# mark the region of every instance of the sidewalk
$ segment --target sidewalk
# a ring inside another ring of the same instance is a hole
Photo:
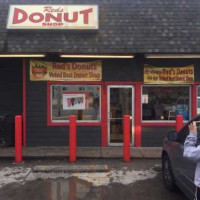
[[[78,147],[77,150],[77,157],[82,158],[122,158],[123,156],[123,147],[102,147],[104,148],[98,147]],[[69,148],[67,147],[54,147],[50,146],[52,147],[24,147],[23,150],[23,157],[34,158],[38,157],[42,158],[57,157],[61,158],[62,157],[68,157],[69,155]],[[131,158],[161,158],[162,148],[163,147],[138,147],[140,148],[131,147]],[[0,147],[0,158],[11,158],[15,156],[15,151],[14,147]]]

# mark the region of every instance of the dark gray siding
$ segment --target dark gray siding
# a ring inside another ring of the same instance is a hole
[[[142,127],[142,147],[161,147],[163,146],[163,142],[162,144],[164,138],[169,131],[175,130],[175,128],[173,127]]]
[[[77,145],[80,146],[96,147],[101,146],[101,127],[99,126],[94,127],[96,126],[92,127],[78,127],[77,130]]]
[[[51,126],[47,126],[47,82],[33,82],[29,81],[29,76],[28,74],[27,89],[27,145],[30,146],[68,146],[69,138],[69,127]],[[101,127],[77,127],[77,142],[78,146],[101,146]]]
[[[6,144],[9,145],[13,145],[14,143],[14,116],[17,115],[22,114],[22,59],[5,59],[1,58],[0,61],[0,115],[9,114],[9,117],[7,118],[6,127]]]
[[[28,66],[29,62],[27,62],[27,145],[30,146],[68,146],[69,140],[69,127],[51,126],[47,126],[47,81],[35,81],[31,82],[29,76],[29,68]],[[101,127],[77,127],[77,146],[101,146]]]
[[[32,123],[33,125],[33,121],[28,123],[27,128],[27,146],[68,146],[69,144],[69,127],[47,127],[44,122],[42,126],[41,124],[43,123],[38,124],[38,122],[35,122],[39,125],[35,126],[35,125],[31,126]],[[101,127],[77,127],[77,146],[90,147],[96,147],[101,146]]]
[[[55,127],[53,126],[47,127],[47,109],[47,82],[39,82],[35,81],[31,82],[29,79],[29,71],[27,71],[27,142],[29,146],[36,145],[68,145],[68,131],[67,127]],[[147,60],[142,56],[138,55],[135,59],[118,59],[120,60],[112,59],[102,59],[103,73],[103,81],[143,81],[143,67],[145,62],[156,67],[174,67],[185,66],[190,64],[194,64],[195,68],[195,81],[200,81],[199,69],[200,59],[157,59]],[[78,131],[78,146],[101,146],[101,127],[80,127],[80,135]],[[160,133],[159,130],[164,130],[159,127],[150,128],[144,127],[142,129],[142,146],[161,146],[164,135],[171,127],[166,128],[165,133]],[[52,58],[46,58],[46,60],[57,61],[59,62],[66,61]],[[91,60],[82,60],[67,60],[69,62],[89,61]],[[29,64],[27,61],[27,70]]]
[[[142,81],[143,79],[143,68],[141,65],[142,63],[140,59],[140,56],[139,56],[135,58],[137,59],[120,59],[102,60],[103,70],[103,81]]]
[[[30,81],[29,72],[29,62],[27,59],[27,146],[64,146],[68,145],[68,127],[47,126],[47,82],[38,81]],[[103,70],[103,81],[121,81],[142,80],[142,76],[141,70],[143,69],[137,71],[137,66],[135,61],[122,59],[123,60],[102,60]],[[78,146],[101,146],[101,127],[97,126],[98,127],[77,127],[77,142]],[[64,60],[62,60],[54,59],[60,62]],[[123,71],[120,70],[123,66]],[[69,60],[72,61],[78,61],[76,60]],[[131,71],[136,73],[130,73]]]
[[[21,114],[22,112],[22,60],[18,59],[5,59],[1,58],[0,61],[0,98],[0,115],[7,113],[10,114]]]

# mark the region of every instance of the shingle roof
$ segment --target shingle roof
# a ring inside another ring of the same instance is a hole
[[[25,30],[22,31],[6,30],[6,26],[9,4],[83,4],[83,0],[0,0],[0,52],[18,53],[25,52],[61,52],[71,54],[92,54],[96,53],[103,54],[156,53],[200,53],[200,0],[84,0],[84,4],[95,4],[99,5],[100,21],[100,26],[98,31],[91,32],[60,30],[55,31],[51,30],[40,31],[40,30],[29,31]]]

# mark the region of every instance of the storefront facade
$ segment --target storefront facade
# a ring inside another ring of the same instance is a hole
[[[110,1],[102,1],[86,2],[84,6],[96,5],[98,22],[96,26],[92,26],[84,30],[80,28],[73,30],[64,29],[52,30],[53,24],[45,25],[45,30],[25,24],[22,28],[12,26],[26,18],[35,23],[43,19],[41,14],[31,13],[25,14],[26,6],[17,7],[18,15],[14,13],[15,18],[9,19],[6,28],[6,22],[10,4],[2,3],[2,11],[5,15],[1,27],[2,40],[0,44],[1,55],[0,62],[0,70],[2,77],[0,81],[2,88],[1,93],[4,98],[0,100],[2,107],[1,115],[6,113],[14,115],[23,114],[23,143],[27,146],[68,146],[69,122],[69,115],[77,115],[77,138],[78,146],[104,147],[109,146],[121,146],[123,139],[123,115],[127,114],[131,116],[131,145],[136,147],[145,146],[143,147],[162,146],[162,141],[167,132],[174,129],[176,114],[182,114],[185,122],[200,112],[199,98],[200,94],[200,73],[198,69],[200,64],[200,49],[198,32],[200,28],[200,24],[188,13],[183,14],[184,9],[190,8],[188,12],[199,14],[196,9],[198,2],[194,3],[177,1],[160,4],[156,1],[133,2],[128,0],[123,3],[119,0],[114,2]],[[62,14],[62,1],[57,2],[56,6],[44,1],[40,8],[45,10],[46,19],[54,17],[54,21],[61,20],[57,14]],[[82,17],[85,24],[89,18],[90,8],[78,6],[81,2],[76,1],[73,5],[85,10],[71,13],[74,19]],[[159,75],[159,78],[148,82],[145,78],[146,67],[151,67],[155,76]],[[175,11],[182,12],[181,18],[176,16]],[[72,20],[69,13],[65,16],[65,20]],[[26,3],[21,1],[15,3],[22,6]],[[174,71],[178,73],[174,79],[173,75]],[[23,58],[26,54],[31,54],[27,58]],[[50,12],[49,7],[56,9]],[[11,58],[4,58],[9,54]],[[13,57],[18,53],[18,58]],[[158,71],[161,68],[162,74]],[[9,91],[8,96],[4,95]],[[35,1],[35,6],[39,6]],[[168,13],[170,8],[172,13]],[[40,55],[45,55],[41,59]]]

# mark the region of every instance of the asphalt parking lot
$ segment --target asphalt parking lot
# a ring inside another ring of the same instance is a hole
[[[176,200],[182,200],[186,199],[180,190],[179,192],[172,193],[166,190],[162,182],[162,174],[158,167],[155,171],[155,166],[160,165],[160,159],[134,159],[129,163],[125,163],[119,159],[106,159],[90,160],[86,159],[78,160],[76,164],[71,164],[66,160],[51,159],[41,160],[25,160],[23,164],[19,165],[13,164],[13,160],[4,160],[0,161],[0,199],[9,200],[15,200],[13,199],[23,200],[27,199],[32,200],[61,200],[84,199],[93,200],[91,199],[115,200],[128,199],[147,200],[167,200],[171,199]],[[78,166],[89,165],[87,166],[107,165],[110,170],[103,172],[79,172],[79,171],[67,173],[59,172],[60,173],[51,172],[47,173],[41,172],[35,173],[33,170],[35,166],[65,166],[66,168],[70,166]]]

